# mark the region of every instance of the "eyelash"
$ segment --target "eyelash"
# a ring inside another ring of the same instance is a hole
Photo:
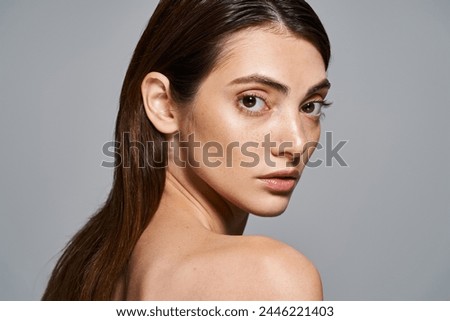
[[[270,109],[270,104],[268,104],[267,98],[255,93],[245,93],[247,94],[243,94],[237,97],[237,101],[236,103],[239,110],[250,116],[258,116],[264,113],[264,111],[252,111],[246,108],[242,107],[241,103],[241,99],[242,100],[247,97],[252,97],[261,99],[268,108]]]
[[[264,113],[264,111],[252,111],[248,109],[241,106],[241,100],[247,97],[253,97],[261,99],[270,109],[270,107],[267,102],[267,98],[261,95],[253,93],[249,93],[251,94],[243,94],[237,97],[237,105],[240,111],[241,111],[250,116],[258,116]],[[300,109],[307,104],[312,103],[318,103],[320,104],[322,109],[325,109],[331,106],[332,106],[333,103],[327,100],[314,100],[306,103],[299,107],[299,109]],[[313,118],[317,118],[324,119],[325,117],[325,112],[321,111],[321,113],[319,117],[314,117],[313,115]]]
[[[301,108],[307,104],[312,103],[319,103],[321,106],[321,112],[320,116],[311,116],[309,117],[315,118],[319,118],[320,120],[324,119],[326,115],[324,111],[323,110],[328,108],[334,104],[330,101],[326,100],[314,100],[306,103],[299,107]]]

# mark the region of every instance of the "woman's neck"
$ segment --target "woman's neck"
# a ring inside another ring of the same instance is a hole
[[[184,219],[188,219],[193,222],[212,232],[219,234],[234,235],[241,235],[243,234],[249,214],[237,208],[224,199],[211,188],[198,178],[194,179],[188,175],[186,169],[171,170],[170,165],[166,174],[166,183],[159,211],[170,211],[172,215],[183,215]]]

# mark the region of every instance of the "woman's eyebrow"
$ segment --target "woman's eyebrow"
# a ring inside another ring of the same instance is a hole
[[[257,83],[268,86],[280,92],[285,95],[289,95],[290,89],[288,86],[281,83],[269,77],[262,75],[258,74],[254,74],[252,75],[239,78],[238,78],[232,81],[229,85],[245,84],[250,83]]]
[[[331,86],[331,84],[328,79],[324,79],[316,85],[313,86],[308,90],[306,95],[307,97],[312,95],[324,89],[329,89]]]
[[[253,74],[253,75],[241,77],[236,79],[232,81],[229,85],[245,84],[250,83],[257,83],[268,86],[280,92],[285,95],[288,95],[290,91],[290,87],[275,80],[267,76],[262,75],[258,74]],[[332,86],[328,79],[325,79],[313,86],[308,90],[306,96],[310,96],[318,92],[323,89],[328,89]]]

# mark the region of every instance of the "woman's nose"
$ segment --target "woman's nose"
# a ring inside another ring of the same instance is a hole
[[[283,117],[280,117],[279,122],[275,129],[272,132],[277,145],[272,148],[272,155],[276,157],[282,157],[287,159],[290,163],[294,163],[296,166],[303,157],[306,157],[309,146],[313,142],[308,142],[308,136],[303,122],[298,112],[296,114],[292,113],[288,114]]]

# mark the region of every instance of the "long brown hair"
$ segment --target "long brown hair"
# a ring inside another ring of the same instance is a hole
[[[317,15],[304,0],[161,0],[137,45],[124,81],[120,99],[120,108],[117,119],[115,133],[116,146],[115,169],[112,189],[104,205],[70,241],[56,265],[43,296],[43,300],[111,300],[116,283],[126,270],[133,248],[157,209],[164,189],[165,179],[165,169],[160,162],[167,164],[167,151],[157,146],[163,146],[164,136],[158,132],[146,116],[141,95],[141,84],[148,72],[157,71],[169,77],[171,94],[178,105],[188,105],[194,97],[201,82],[213,68],[223,47],[223,40],[233,33],[245,28],[262,26],[272,23],[282,24],[295,34],[309,41],[319,50],[327,68],[330,57],[330,44],[326,33]],[[153,142],[154,149],[140,150],[135,142]],[[128,166],[122,166],[126,160]]]

